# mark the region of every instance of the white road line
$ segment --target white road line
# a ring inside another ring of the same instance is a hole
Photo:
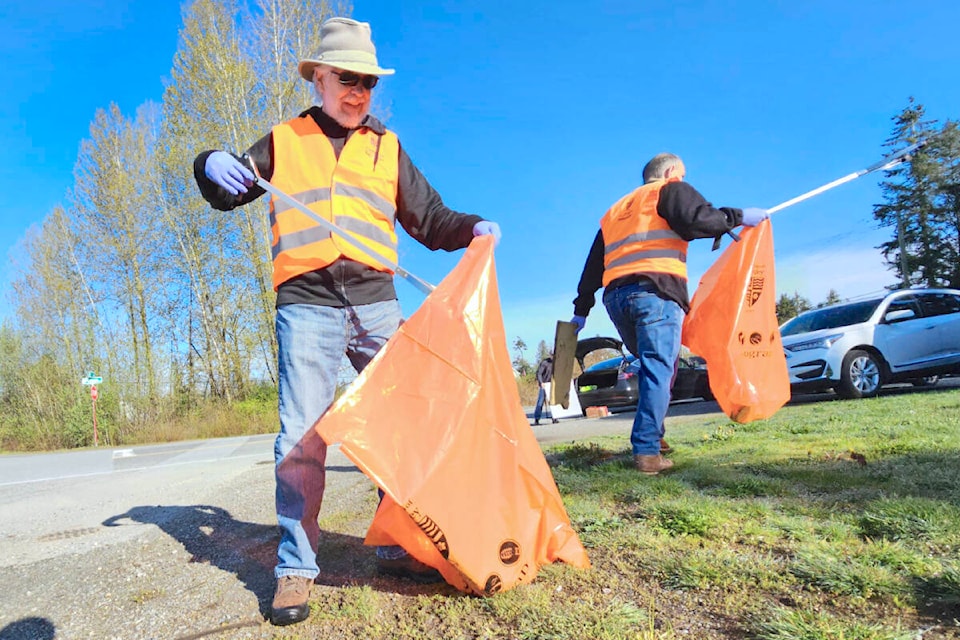
[[[196,464],[208,464],[230,459],[241,459],[261,457],[272,462],[273,458],[273,450],[267,452],[201,459],[139,466],[125,469],[111,469],[102,471],[32,479],[7,482],[0,482],[0,487],[15,486],[42,482],[99,476],[126,472],[159,469]],[[127,455],[116,455],[122,451],[133,451],[131,450],[119,450],[114,453],[114,459],[132,457]],[[340,442],[329,446],[328,449],[340,449]],[[139,456],[134,452],[132,456],[144,458],[149,456]]]
[[[194,464],[218,462],[227,459],[221,457],[162,464],[144,466],[125,469],[112,470],[69,475],[57,476],[19,481],[0,483],[0,487],[21,485],[42,482],[107,475],[127,472],[160,469]],[[241,455],[233,456],[228,459],[237,459],[257,457],[266,457],[263,453]]]

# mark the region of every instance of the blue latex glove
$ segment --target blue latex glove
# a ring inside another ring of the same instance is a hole
[[[742,222],[743,226],[748,227],[752,227],[769,218],[769,214],[766,209],[752,207],[743,209]]]
[[[572,323],[576,325],[576,332],[579,333],[585,326],[586,320],[585,316],[574,315],[570,321]]]
[[[254,183],[254,174],[232,155],[223,151],[215,151],[208,156],[205,165],[205,174],[212,181],[232,194],[236,195],[247,192],[247,187]]]
[[[501,238],[501,232],[498,224],[490,221],[480,221],[473,226],[473,236],[493,235],[495,240],[495,246],[498,244]]]

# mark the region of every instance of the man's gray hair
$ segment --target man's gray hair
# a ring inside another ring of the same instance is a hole
[[[663,179],[667,170],[671,167],[678,166],[683,167],[682,160],[676,155],[669,153],[660,153],[651,159],[644,167],[642,176],[645,183]]]

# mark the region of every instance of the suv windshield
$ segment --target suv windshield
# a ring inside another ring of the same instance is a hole
[[[787,336],[824,329],[829,329],[857,324],[867,321],[882,301],[883,298],[825,308],[804,313],[785,323],[781,330],[781,336]]]

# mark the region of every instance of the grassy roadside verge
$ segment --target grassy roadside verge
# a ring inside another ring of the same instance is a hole
[[[920,638],[927,640],[960,636],[960,389],[850,401],[833,401],[787,406],[771,419],[740,426],[719,416],[668,423],[676,466],[671,474],[654,478],[639,476],[630,468],[627,435],[569,443],[546,451],[563,498],[594,565],[588,572],[554,564],[543,569],[535,582],[488,599],[467,597],[445,586],[425,588],[397,581],[372,579],[372,559],[320,543],[331,577],[314,588],[311,619],[288,629],[271,629],[272,637],[387,638],[717,638],[877,640]],[[372,503],[352,514],[338,514],[320,524],[328,531],[362,537],[372,509]]]

